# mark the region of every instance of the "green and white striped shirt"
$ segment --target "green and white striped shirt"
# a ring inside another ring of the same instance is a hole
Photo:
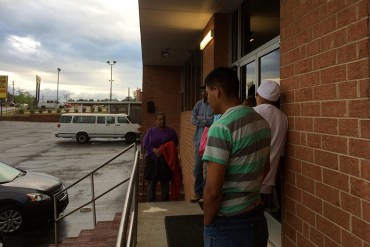
[[[269,125],[261,116],[250,107],[240,105],[228,109],[219,120],[212,125],[209,130],[207,144],[203,158],[205,162],[209,161],[226,166],[226,172],[223,185],[223,193],[221,206],[217,215],[236,215],[242,213],[260,198],[260,189],[264,172],[264,166],[266,161],[269,157],[271,134]]]

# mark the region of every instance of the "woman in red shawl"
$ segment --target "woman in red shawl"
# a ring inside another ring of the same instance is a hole
[[[179,164],[177,150],[178,141],[178,137],[174,129],[166,126],[166,115],[163,113],[158,113],[156,117],[156,126],[149,129],[145,135],[143,142],[143,144],[145,151],[145,164],[148,162],[154,162],[158,157],[163,156],[167,163],[171,169],[172,173],[171,188],[171,199],[177,199],[179,189],[176,194],[176,192],[174,187],[179,188],[179,173],[180,175],[180,182],[182,178]],[[161,201],[169,201],[169,179],[155,179],[149,180],[148,184],[148,188],[147,199],[150,203],[156,201],[156,186],[159,180],[161,185]]]

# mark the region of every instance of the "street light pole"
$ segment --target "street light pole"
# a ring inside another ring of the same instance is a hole
[[[59,95],[58,97],[59,91],[59,72],[62,70],[59,68],[57,68],[58,75],[57,86],[57,101],[59,101]]]
[[[112,61],[112,63],[109,61],[106,62],[111,66],[111,73],[110,88],[110,101],[112,101],[112,81],[113,83],[112,76],[112,67],[115,63],[116,65],[116,61]]]

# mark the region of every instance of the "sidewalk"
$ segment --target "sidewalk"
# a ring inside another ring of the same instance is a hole
[[[167,242],[164,221],[165,216],[180,215],[204,214],[198,203],[191,203],[187,201],[172,201],[170,202],[142,203],[139,203],[138,222],[138,226],[137,247],[167,247]],[[269,242],[268,247],[281,246],[281,235],[280,224],[274,219],[269,214],[265,213],[269,228]]]
[[[199,203],[191,203],[187,201],[170,201],[172,202],[139,203],[138,226],[137,247],[167,247],[167,242],[164,221],[165,216],[179,215],[183,215],[202,214],[203,212],[198,204]]]

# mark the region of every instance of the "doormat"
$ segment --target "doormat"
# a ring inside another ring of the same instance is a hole
[[[165,225],[167,240],[168,247],[204,247],[203,236],[203,215],[180,215],[178,216],[165,216]]]

